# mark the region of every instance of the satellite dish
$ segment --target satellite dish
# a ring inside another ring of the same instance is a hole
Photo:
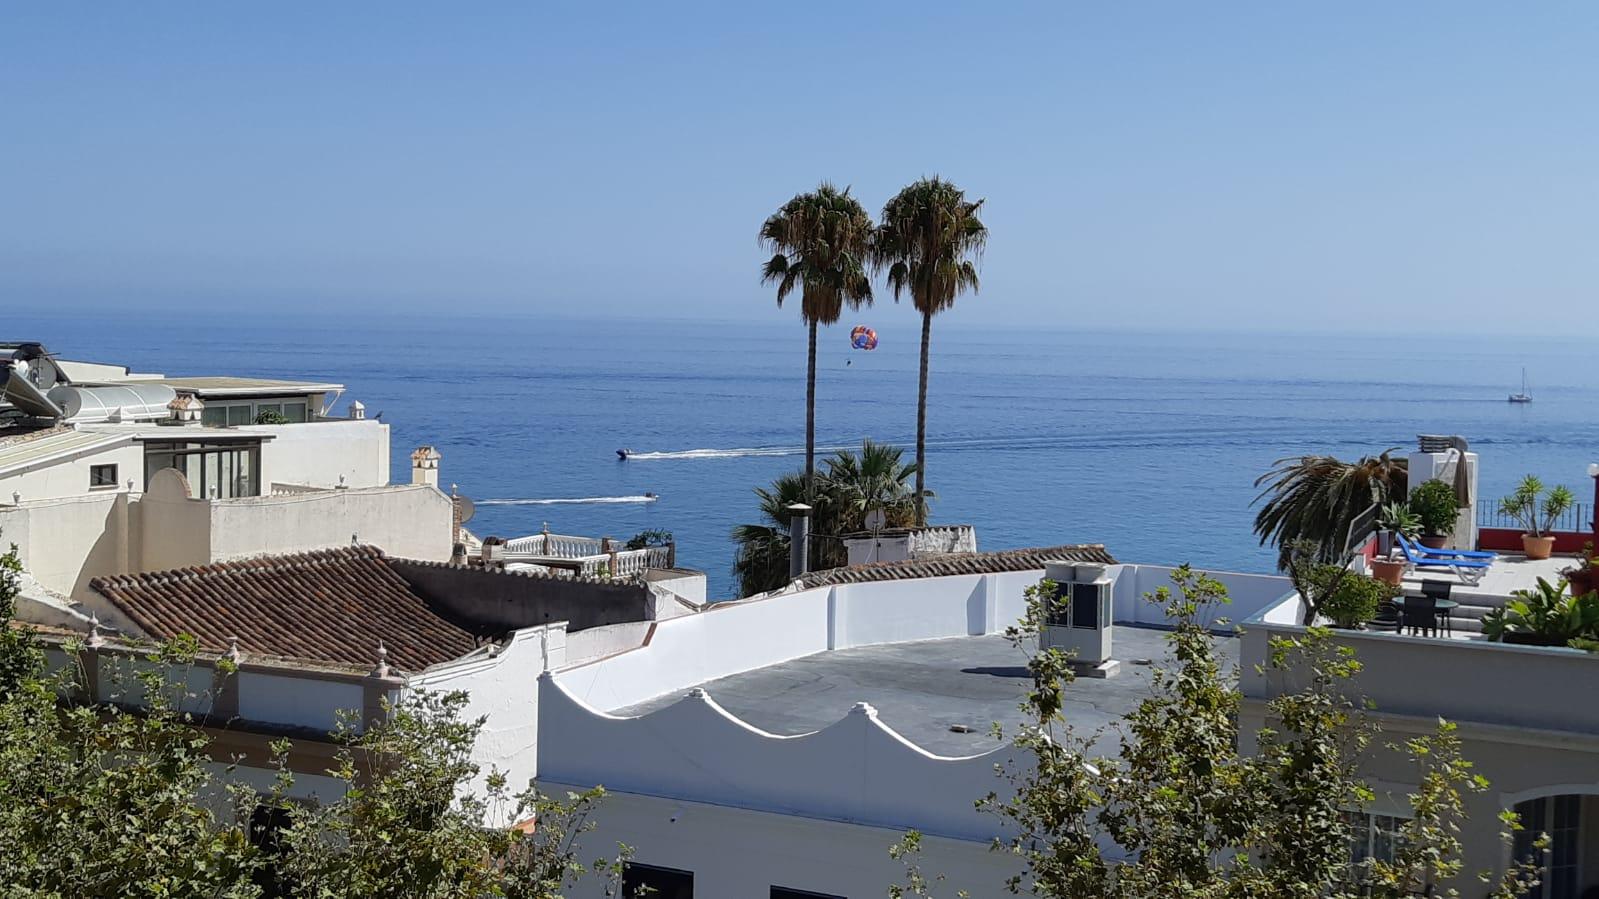
[[[886,515],[881,509],[873,509],[866,514],[865,519],[865,525],[868,530],[873,531],[880,531],[886,523]]]
[[[468,498],[458,494],[454,499],[458,507],[460,518],[460,523],[464,524],[471,520],[475,514],[475,504]]]

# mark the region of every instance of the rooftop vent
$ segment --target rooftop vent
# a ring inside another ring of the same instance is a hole
[[[1079,676],[1108,677],[1114,674],[1119,666],[1112,656],[1114,580],[1104,564],[1047,562],[1044,575],[1056,584],[1056,593],[1041,639],[1043,648],[1057,648],[1072,654]]]

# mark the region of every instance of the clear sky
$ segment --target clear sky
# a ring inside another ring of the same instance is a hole
[[[59,3],[9,4],[0,23],[0,309],[184,308],[221,303],[259,310],[510,310],[533,314],[772,319],[772,294],[758,284],[758,223],[786,198],[824,178],[850,186],[874,214],[896,189],[923,174],[942,174],[985,200],[991,235],[980,296],[963,298],[953,318],[976,324],[1364,329],[1423,316],[1450,328],[1599,333],[1599,3],[836,3],[703,5],[683,3]]]

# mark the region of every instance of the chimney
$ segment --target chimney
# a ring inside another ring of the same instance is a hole
[[[789,514],[790,548],[790,580],[798,579],[809,571],[809,548],[811,507],[805,504],[797,503],[787,507]]]
[[[352,401],[349,405],[349,418],[353,420],[365,420],[365,405],[358,401]]]
[[[169,423],[176,425],[193,426],[201,423],[204,404],[197,395],[189,393],[179,393],[167,405],[169,412]],[[118,415],[115,420],[121,420],[122,416]]]
[[[425,485],[439,488],[439,465],[442,455],[433,447],[426,444],[417,448],[411,455],[412,465],[412,476],[411,483],[415,485]]]

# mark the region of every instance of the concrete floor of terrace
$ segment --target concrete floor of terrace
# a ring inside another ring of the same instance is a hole
[[[864,701],[876,707],[880,721],[928,752],[944,756],[971,756],[998,747],[989,729],[997,721],[1010,733],[1023,721],[1018,705],[1030,686],[1023,654],[999,634],[877,645],[819,653],[700,684],[714,701],[749,724],[772,733],[790,735],[816,731],[843,718],[854,703]],[[1065,715],[1076,736],[1089,737],[1103,731],[1099,751],[1108,755],[1117,749],[1114,725],[1150,695],[1150,665],[1137,662],[1168,662],[1167,631],[1119,624],[1113,632],[1113,656],[1123,664],[1110,678],[1079,678],[1066,688]],[[677,702],[682,694],[676,693],[612,712],[624,716],[639,715]],[[1228,670],[1236,668],[1239,652],[1237,638],[1217,637],[1217,648]]]
[[[1455,573],[1443,568],[1406,571],[1402,587],[1406,595],[1419,595],[1421,581],[1438,580],[1451,584],[1450,598],[1461,605],[1453,614],[1451,638],[1474,640],[1483,639],[1480,628],[1481,617],[1492,609],[1502,606],[1516,590],[1535,588],[1537,579],[1541,577],[1555,585],[1562,579],[1561,570],[1571,566],[1575,560],[1569,556],[1557,556],[1544,560],[1530,560],[1523,556],[1501,554],[1475,585],[1464,583]]]

